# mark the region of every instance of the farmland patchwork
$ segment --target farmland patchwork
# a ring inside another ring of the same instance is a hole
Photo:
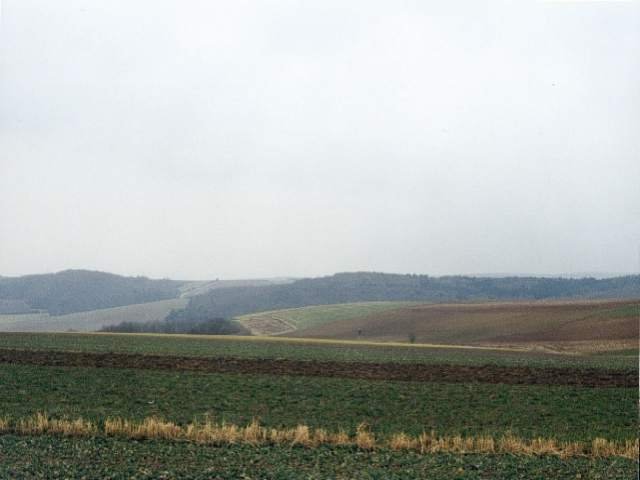
[[[403,479],[514,478],[522,471],[539,478],[629,478],[634,475],[637,452],[637,350],[589,354],[560,354],[543,351],[390,344],[300,339],[142,335],[28,334],[0,334],[0,478],[108,477],[113,478],[242,478],[255,479],[394,478]],[[96,460],[106,454],[126,458],[122,463]],[[30,462],[15,454],[18,450],[29,456]]]

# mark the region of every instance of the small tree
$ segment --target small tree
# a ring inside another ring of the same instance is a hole
[[[408,337],[409,341],[411,344],[415,343],[416,339],[416,337],[415,333],[409,333]]]

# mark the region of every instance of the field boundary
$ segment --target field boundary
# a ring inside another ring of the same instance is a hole
[[[353,447],[364,450],[385,449],[412,451],[424,454],[434,453],[477,454],[511,454],[532,456],[555,455],[562,458],[575,457],[603,458],[620,457],[634,460],[638,458],[639,440],[613,441],[602,438],[595,438],[589,442],[559,442],[552,438],[523,439],[507,433],[501,437],[483,436],[437,436],[434,432],[411,436],[402,432],[389,435],[383,438],[377,438],[364,423],[359,425],[354,435],[350,435],[343,429],[333,433],[321,428],[313,429],[306,425],[281,429],[262,427],[256,419],[244,427],[233,424],[205,422],[182,425],[152,417],[139,421],[120,418],[108,418],[100,424],[80,418],[72,419],[50,419],[46,413],[39,412],[31,416],[15,420],[0,417],[0,434],[39,435],[60,435],[76,437],[91,437],[99,435],[132,439],[149,439],[178,440],[217,445],[224,445],[240,443],[254,445],[280,444],[313,448],[322,445],[344,447]]]
[[[638,387],[638,376],[636,371],[615,371],[590,368],[574,368],[510,366],[485,365],[481,366],[463,365],[449,365],[346,362],[279,359],[260,359],[221,357],[195,357],[117,353],[74,352],[70,351],[0,349],[0,363],[63,367],[124,368],[158,370],[177,370],[216,373],[332,377],[371,380],[453,383],[484,383],[522,385],[562,385],[586,387]]]
[[[375,347],[400,347],[410,349],[442,349],[465,350],[494,351],[504,352],[525,353],[533,351],[530,347],[510,346],[496,346],[453,344],[421,343],[387,342],[359,340],[326,339],[318,338],[292,337],[257,335],[215,335],[191,334],[145,333],[97,332],[5,332],[9,333],[48,333],[60,335],[108,336],[112,335],[129,336],[141,336],[175,338],[191,338],[215,342],[228,340],[252,342],[277,342],[303,345],[307,344],[318,345],[345,345]],[[567,353],[558,353],[558,355],[571,355]]]

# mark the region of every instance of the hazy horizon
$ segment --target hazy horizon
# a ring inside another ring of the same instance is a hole
[[[640,2],[472,2],[449,4],[366,2],[307,4],[280,2],[86,2],[82,1],[4,0],[0,23],[0,275],[14,276],[72,269],[91,269],[126,275],[195,280],[322,276],[349,270],[446,275],[500,272],[558,275],[585,272],[638,272],[640,268],[640,55]]]
[[[338,271],[322,275],[300,276],[250,277],[215,277],[215,276],[200,278],[149,277],[147,277],[153,279],[166,279],[184,281],[204,282],[220,280],[220,281],[257,280],[298,280],[306,278],[312,278],[327,277],[339,274],[364,273],[378,273],[396,275],[426,275],[434,277],[463,276],[481,278],[533,277],[542,278],[571,278],[575,279],[586,278],[606,279],[627,276],[635,276],[640,275],[640,273],[632,271],[628,272],[568,272],[546,273],[508,272],[466,272],[450,274],[433,275],[426,272],[398,272],[365,271]],[[143,275],[99,270],[90,268],[72,268],[47,272],[41,272],[18,275],[7,275],[0,273],[0,277],[9,278],[16,278],[25,276],[62,273],[66,271],[84,271],[104,273],[130,277],[145,276]]]

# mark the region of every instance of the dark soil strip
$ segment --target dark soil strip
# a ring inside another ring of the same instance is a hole
[[[356,379],[456,383],[497,383],[517,385],[566,385],[590,387],[638,387],[638,377],[636,372],[592,369],[509,367],[491,365],[483,366],[433,365],[415,364],[369,363],[286,360],[282,359],[257,359],[217,358],[108,353],[92,353],[37,350],[38,351],[0,349],[0,363],[99,368],[125,368],[193,371],[223,373],[248,374],[293,375],[350,378]]]

